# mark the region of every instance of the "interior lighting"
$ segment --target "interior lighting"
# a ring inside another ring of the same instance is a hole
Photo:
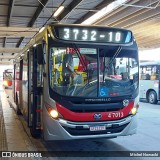
[[[122,4],[127,2],[129,0],[117,0],[111,3],[105,7],[103,8],[92,16],[81,23],[82,24],[86,24],[87,25],[92,24],[97,21],[97,20],[101,18],[118,7],[122,5]]]
[[[56,55],[64,53],[66,50],[60,49],[62,50],[58,50],[54,51],[54,55]]]
[[[33,47],[36,47],[37,45],[38,44],[34,44]]]
[[[53,16],[56,17],[64,10],[64,6],[60,5],[62,6],[59,6],[59,7],[55,12]]]

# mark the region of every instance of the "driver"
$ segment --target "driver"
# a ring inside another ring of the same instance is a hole
[[[72,78],[72,82],[71,83],[73,83],[74,73],[75,75],[74,70],[74,64],[72,55],[68,53],[67,52],[64,56],[62,64],[62,74],[63,82],[63,86],[66,86],[70,84],[70,77]]]

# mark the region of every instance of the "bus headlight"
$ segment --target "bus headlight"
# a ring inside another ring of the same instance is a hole
[[[49,107],[48,106],[47,110],[51,117],[55,119],[56,119],[60,116],[59,115],[58,111],[53,108]]]
[[[3,85],[5,86],[9,86],[8,85],[7,81],[3,81]]]
[[[137,113],[139,106],[139,96],[137,96],[134,101],[134,105],[129,114],[135,115]]]
[[[48,112],[51,117],[55,119],[62,118],[63,120],[64,117],[58,112],[56,108],[53,108],[49,106],[48,105],[47,110]]]
[[[45,105],[47,110],[49,114],[52,118],[57,119],[62,118],[63,119],[64,118],[62,114],[57,110],[57,107],[50,107],[52,106],[45,104],[47,105]],[[57,104],[56,103],[56,105],[57,105]]]
[[[137,108],[132,108],[131,110],[131,114],[135,115],[137,112]]]
[[[57,119],[59,115],[57,111],[53,109],[48,113],[52,116],[51,117],[56,119],[56,117]]]

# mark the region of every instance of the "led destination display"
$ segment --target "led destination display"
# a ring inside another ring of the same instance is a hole
[[[56,36],[57,38],[61,40],[72,41],[79,41],[94,42],[105,43],[109,43],[126,44],[132,42],[132,32],[128,30],[112,28],[104,27],[90,27],[72,26],[55,26]]]

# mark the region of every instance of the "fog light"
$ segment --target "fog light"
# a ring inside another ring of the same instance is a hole
[[[132,108],[131,111],[132,114],[135,115],[137,111],[137,108]]]

